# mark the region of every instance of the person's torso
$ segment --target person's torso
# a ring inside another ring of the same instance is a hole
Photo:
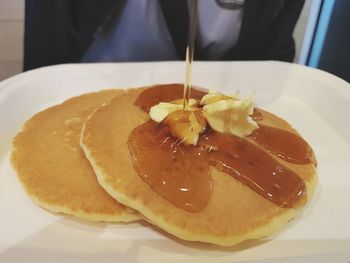
[[[141,61],[174,60],[179,59],[177,51],[174,45],[173,40],[166,23],[160,4],[158,0],[128,0],[125,5],[119,17],[114,17],[112,23],[108,28],[110,30],[103,30],[93,42],[83,59],[84,62],[121,61]],[[213,60],[218,59],[237,43],[242,21],[242,3],[231,8],[230,5],[220,5],[219,1],[211,0],[200,0],[198,3],[198,19],[197,46],[204,58]],[[231,1],[221,1],[225,4]]]

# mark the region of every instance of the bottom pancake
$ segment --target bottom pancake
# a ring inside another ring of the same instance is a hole
[[[84,125],[81,138],[81,146],[93,167],[101,186],[116,200],[139,211],[154,224],[166,231],[184,240],[201,241],[226,246],[231,246],[248,239],[254,239],[273,234],[297,215],[304,203],[299,204],[298,208],[282,208],[258,194],[248,187],[225,173],[219,171],[211,166],[212,191],[210,199],[206,207],[200,211],[194,212],[187,211],[174,205],[161,196],[155,191],[140,177],[134,168],[128,145],[128,138],[132,131],[149,120],[148,115],[133,104],[141,92],[134,92],[122,95],[112,101],[108,104],[97,109]],[[311,198],[316,182],[316,173],[314,164],[302,165],[283,163],[298,174],[305,182],[307,193],[307,199]],[[284,125],[284,129],[295,132],[290,126]],[[274,118],[267,114],[267,118]]]
[[[132,221],[140,218],[137,212],[122,205],[109,196],[99,185],[93,170],[81,149],[79,143],[82,124],[96,107],[118,95],[126,92],[122,90],[108,90],[103,92],[85,94],[68,100],[63,103],[40,112],[27,121],[22,130],[13,140],[12,164],[24,189],[33,200],[41,206],[53,212],[68,214],[91,221]]]

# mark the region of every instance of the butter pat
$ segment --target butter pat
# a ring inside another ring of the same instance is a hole
[[[202,97],[201,101],[200,102],[201,105],[205,105],[210,104],[223,100],[230,99],[239,100],[239,98],[238,94],[233,96],[227,96],[223,94],[218,93],[213,90],[209,90],[209,93]]]
[[[206,120],[201,116],[200,110],[194,111],[187,111],[179,110],[170,114],[165,118],[164,123],[169,126],[170,133],[175,137],[180,139],[183,143],[190,145],[196,145],[198,141],[200,134],[205,131],[207,124]]]
[[[203,105],[203,115],[209,123],[210,127],[216,131],[221,132],[226,134],[235,135],[241,137],[247,136],[253,132],[258,126],[256,122],[252,120],[251,115],[253,114],[254,106],[254,102],[253,97],[241,100],[237,97],[231,97],[223,95],[219,93],[210,92],[210,93],[204,96],[201,101],[201,105]]]
[[[173,103],[163,102],[162,102],[150,108],[150,115],[151,119],[158,123],[162,122],[168,115],[176,111],[182,110],[183,108],[182,101],[184,100],[178,100]],[[193,108],[197,103],[198,102],[194,99],[190,99],[189,102],[189,110],[193,109]]]
[[[183,111],[183,100],[179,100],[173,101],[169,103],[162,102],[154,106],[150,110],[150,116],[152,120],[159,123],[162,122],[167,125],[168,125],[172,136],[176,137],[186,144],[196,145],[200,134],[205,130],[207,123],[203,116],[200,113],[200,109],[196,100],[190,98],[188,106],[188,111]]]
[[[243,137],[249,135],[258,127],[257,123],[252,120],[251,116],[254,109],[254,101],[252,97],[242,100],[239,99],[238,95],[234,96],[228,96],[211,91],[201,99],[199,106],[195,99],[189,99],[189,106],[187,111],[183,111],[183,100],[178,100],[170,102],[161,102],[150,109],[150,116],[152,120],[158,123],[162,122],[169,126],[170,133],[186,144],[196,145],[200,134],[206,130],[208,124],[214,130],[223,133]]]

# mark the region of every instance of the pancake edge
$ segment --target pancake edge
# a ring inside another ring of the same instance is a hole
[[[119,89],[108,89],[97,91],[90,92],[71,97],[65,100],[61,103],[56,104],[44,109],[37,112],[30,117],[22,126],[20,131],[16,133],[12,140],[12,145],[10,159],[11,166],[13,171],[14,171],[19,182],[27,196],[35,203],[46,210],[58,214],[63,214],[67,216],[75,217],[92,222],[109,222],[113,223],[118,222],[132,222],[137,221],[143,219],[142,215],[137,211],[129,207],[125,207],[125,211],[123,211],[119,214],[115,215],[103,213],[88,213],[82,210],[76,210],[70,209],[66,207],[58,205],[52,205],[46,202],[44,202],[31,193],[19,175],[20,173],[17,167],[16,161],[15,161],[17,152],[18,150],[14,143],[16,138],[20,133],[24,132],[28,121],[41,112],[53,107],[59,106],[64,104],[78,97],[88,94],[96,94],[107,91],[112,90],[120,90],[126,93],[128,89]],[[107,102],[103,102],[102,104],[96,107],[97,108]],[[93,110],[91,114],[95,111]],[[130,212],[126,211],[129,210]]]
[[[139,211],[146,219],[148,221],[174,236],[187,241],[197,241],[214,244],[227,247],[233,246],[247,240],[258,239],[276,234],[279,231],[305,209],[310,203],[316,187],[317,181],[317,177],[316,166],[311,180],[305,181],[307,192],[307,204],[300,208],[294,209],[290,208],[278,216],[273,218],[269,223],[255,229],[244,234],[236,236],[231,236],[225,235],[221,236],[205,235],[195,235],[174,226],[171,227],[161,218],[154,216],[150,210],[140,202],[136,200],[132,201],[127,197],[108,185],[104,178],[103,168],[99,167],[93,158],[89,149],[85,145],[83,140],[86,122],[84,123],[81,132],[80,141],[80,145],[86,157],[89,161],[97,177],[99,183],[104,190],[111,196],[120,203]],[[89,120],[95,112],[96,110],[86,119]]]

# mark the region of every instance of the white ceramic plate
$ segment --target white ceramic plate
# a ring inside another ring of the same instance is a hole
[[[193,84],[230,93],[240,89],[242,95],[249,95],[256,91],[257,105],[273,112],[288,120],[297,128],[314,149],[318,162],[319,183],[315,197],[302,215],[271,240],[246,243],[235,248],[227,249],[195,243],[183,242],[172,238],[148,226],[137,223],[127,224],[96,224],[88,223],[65,216],[50,213],[37,206],[25,195],[9,163],[11,139],[20,129],[24,122],[36,112],[73,96],[92,91],[109,88],[142,86],[157,83],[182,82],[184,78],[184,63],[175,63],[99,64],[63,65],[44,68],[21,74],[0,83],[0,262],[191,262],[312,262],[350,262],[350,126],[348,114],[350,113],[350,85],[342,80],[324,72],[292,64],[273,62],[227,62],[195,63],[193,70]]]

